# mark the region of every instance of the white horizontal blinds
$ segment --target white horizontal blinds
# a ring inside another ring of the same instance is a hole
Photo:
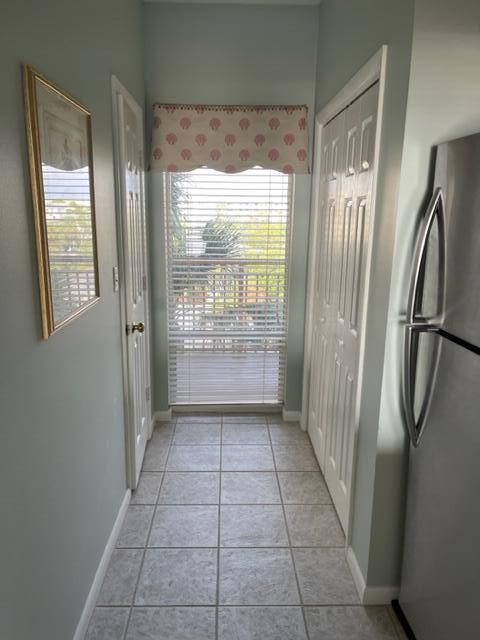
[[[169,383],[170,403],[175,404],[278,403],[283,401],[285,371],[285,354],[289,240],[291,204],[291,177],[272,170],[256,168],[232,175],[204,168],[190,172],[166,174],[169,350]]]

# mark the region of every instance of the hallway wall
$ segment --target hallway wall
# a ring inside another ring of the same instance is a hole
[[[379,421],[378,449],[383,453],[377,464],[375,487],[376,498],[373,512],[371,548],[383,548],[391,533],[391,525],[384,516],[392,497],[385,483],[389,462],[395,451],[400,451],[404,432],[399,390],[403,340],[402,316],[405,310],[416,228],[431,194],[432,166],[432,150],[438,143],[480,131],[480,83],[477,78],[480,67],[480,3],[476,0],[459,0],[453,4],[448,0],[415,0],[415,9],[411,64],[396,229],[385,353],[382,393]],[[373,579],[381,581],[384,569],[380,563],[381,555],[372,553],[370,571]]]
[[[2,3],[0,26],[1,55],[0,60],[0,279],[2,322],[0,338],[0,485],[0,638],[11,640],[71,640],[125,491],[125,465],[119,310],[118,294],[112,290],[112,267],[117,263],[114,199],[110,76],[114,72],[141,103],[143,99],[143,75],[140,42],[140,3],[135,0],[41,0],[18,0]],[[101,299],[97,305],[47,341],[42,341],[31,199],[28,174],[20,64],[26,61],[87,105],[93,112],[93,141]]]
[[[144,37],[146,73],[146,100],[147,127],[153,102],[229,104],[305,104],[309,106],[311,127],[313,122],[318,15],[318,7],[253,6],[206,4],[167,4],[147,3],[144,7]],[[297,176],[293,232],[287,358],[286,409],[300,411],[302,390],[303,341],[310,188],[310,176]],[[150,175],[151,209],[150,241],[153,279],[152,313],[154,326],[154,406],[157,411],[168,407],[167,384],[167,332],[164,239],[161,175]]]
[[[440,142],[480,130],[480,84],[475,80],[480,66],[480,6],[477,0],[461,0],[454,4],[447,0],[411,0],[401,3],[390,0],[323,0],[320,7],[319,58],[317,78],[317,108],[321,108],[383,43],[388,45],[387,76],[382,144],[379,168],[379,191],[369,307],[365,369],[362,394],[353,526],[351,543],[367,586],[373,595],[393,593],[400,580],[408,446],[402,417],[400,378],[403,335],[402,315],[405,309],[415,230],[430,192],[432,147]]]

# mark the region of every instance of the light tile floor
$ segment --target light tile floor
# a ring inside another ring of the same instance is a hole
[[[283,423],[278,416],[246,415],[220,416],[181,415],[168,423],[158,424],[148,445],[138,490],[134,492],[85,640],[396,640],[400,639],[387,607],[360,607],[358,596],[344,555],[344,537],[307,435],[297,425]]]

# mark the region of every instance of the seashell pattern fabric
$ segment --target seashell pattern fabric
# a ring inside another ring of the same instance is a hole
[[[233,106],[154,104],[152,143],[150,161],[150,169],[154,171],[185,172],[204,166],[226,173],[236,173],[257,166],[285,173],[309,174],[307,106]]]

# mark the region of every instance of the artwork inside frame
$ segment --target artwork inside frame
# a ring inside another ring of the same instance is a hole
[[[44,340],[99,301],[99,287],[92,152],[91,114],[88,109],[29,66],[22,65],[27,139],[33,204],[43,334]]]

